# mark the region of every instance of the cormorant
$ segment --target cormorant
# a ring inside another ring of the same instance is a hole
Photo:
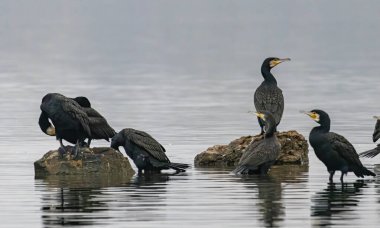
[[[101,114],[91,107],[91,103],[90,102],[86,97],[81,96],[79,97],[73,98],[83,109],[87,115],[89,120],[89,125],[91,132],[91,136],[88,140],[88,144],[87,142],[88,147],[90,147],[91,140],[94,139],[103,139],[108,141],[109,143],[109,139],[113,137],[116,133],[114,129],[109,125],[107,121]]]
[[[371,150],[366,151],[359,154],[359,156],[364,157],[369,157],[371,158],[377,156],[380,152],[380,144],[378,144],[377,147]],[[379,116],[375,116],[373,117],[377,120],[373,134],[373,142],[375,143],[380,137],[380,118]]]
[[[152,137],[148,133],[130,128],[127,128],[122,130],[113,137],[111,143],[111,147],[118,150],[119,146],[123,146],[127,155],[133,160],[137,168],[139,173],[149,171],[154,171],[159,172],[164,169],[173,169],[179,172],[183,172],[190,165],[179,163],[172,163],[166,155],[165,152],[165,148]]]
[[[264,80],[261,84],[256,90],[254,96],[254,103],[255,107],[258,112],[267,111],[271,112],[274,117],[276,126],[275,127],[275,131],[277,131],[276,127],[280,123],[284,108],[284,98],[281,89],[277,86],[277,82],[275,78],[270,71],[274,67],[279,64],[285,61],[290,61],[290,58],[286,58],[282,59],[274,57],[270,57],[265,59],[261,67],[261,72]],[[262,120],[258,117],[258,121],[261,128],[261,135],[265,131],[263,130],[264,124]]]
[[[276,125],[275,120],[273,116],[270,112],[265,111],[263,112],[256,112],[256,114],[265,124],[264,128],[265,134],[262,140],[252,142],[247,148],[240,159],[236,169],[233,172],[237,174],[267,174],[270,168],[275,162],[280,152],[281,146],[275,133]]]
[[[355,149],[351,143],[347,139],[340,135],[330,131],[330,119],[328,114],[324,111],[316,109],[305,113],[315,121],[321,125],[312,129],[309,136],[309,141],[314,150],[316,155],[325,165],[330,175],[329,179],[332,183],[335,171],[341,171],[341,175],[340,179],[343,183],[343,175],[353,171],[357,177],[372,176],[376,175],[363,166]]]
[[[42,131],[48,135],[53,136],[55,135],[60,142],[60,149],[66,152],[65,148],[62,142],[62,138],[71,143],[76,144],[75,151],[75,157],[77,157],[80,143],[84,141],[85,138],[91,138],[91,133],[88,116],[80,105],[72,99],[57,93],[49,93],[43,97],[42,102],[40,106],[41,112],[42,110],[39,120],[39,124]],[[49,121],[50,118],[54,126],[54,128]]]

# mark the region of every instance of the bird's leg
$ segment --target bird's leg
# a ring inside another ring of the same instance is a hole
[[[91,140],[93,139],[89,138],[88,141],[87,145],[88,147],[89,148],[90,148]]]
[[[60,145],[60,149],[59,147],[58,151],[59,152],[61,159],[66,152],[67,152],[64,145],[63,146],[62,139],[59,139]]]
[[[343,185],[343,177],[345,173],[343,171],[341,174],[340,180]]]
[[[78,139],[75,146],[74,151],[74,159],[77,159],[80,149],[80,140]]]
[[[333,183],[333,177],[335,173],[335,171],[329,171],[330,174],[329,179],[330,183]]]

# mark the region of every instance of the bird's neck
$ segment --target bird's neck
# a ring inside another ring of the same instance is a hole
[[[39,119],[39,125],[42,131],[46,133],[47,130],[51,125],[49,121],[48,116],[44,111],[42,111]]]
[[[267,67],[262,66],[261,70],[262,76],[263,76],[265,81],[269,83],[277,84],[277,82],[275,78],[270,71],[271,70]]]
[[[267,128],[265,125],[265,138],[272,137],[276,131],[276,126],[274,123],[273,125],[269,125]]]
[[[321,124],[321,125],[317,127],[316,126],[313,130],[316,132],[323,133],[328,133],[330,130],[330,121],[326,121],[319,124]]]

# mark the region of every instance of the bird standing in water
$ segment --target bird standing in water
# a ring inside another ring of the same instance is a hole
[[[189,166],[188,164],[176,163],[172,163],[166,155],[165,153],[166,151],[164,147],[151,136],[148,133],[130,128],[127,128],[122,130],[113,137],[111,143],[111,147],[118,150],[119,146],[123,146],[127,155],[133,160],[135,164],[138,169],[138,173],[141,175],[142,171],[147,172],[159,172],[165,169],[173,169],[179,172],[184,172]]]
[[[256,112],[257,117],[261,119],[265,125],[264,128],[264,138],[258,141],[254,141],[248,146],[240,159],[236,169],[233,172],[236,174],[259,174],[263,175],[267,173],[276,160],[279,155],[281,146],[275,133],[276,125],[273,115],[269,112],[263,111],[265,112]]]
[[[328,114],[322,110],[315,109],[309,112],[305,112],[310,118],[317,122],[321,126],[314,127],[310,133],[309,137],[309,141],[314,150],[316,155],[325,165],[330,175],[329,179],[332,183],[335,171],[341,171],[340,181],[343,183],[343,176],[349,172],[353,172],[357,177],[372,176],[376,175],[363,166],[355,149],[349,141],[342,136],[333,132],[330,132],[330,119]]]
[[[290,61],[290,58],[286,58],[282,59],[274,57],[269,58],[265,59],[261,67],[261,72],[264,80],[261,84],[256,90],[254,94],[254,103],[255,107],[258,112],[268,111],[271,112],[275,120],[275,131],[277,131],[276,127],[280,123],[282,116],[284,108],[284,98],[281,89],[277,86],[277,82],[271,71],[272,68],[285,61]],[[261,134],[265,133],[264,132],[263,128],[265,123],[258,117],[258,121],[261,128]]]

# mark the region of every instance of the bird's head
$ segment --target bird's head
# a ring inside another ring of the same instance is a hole
[[[76,97],[72,100],[74,100],[82,107],[87,108],[91,108],[91,104],[89,100],[88,99],[88,98],[81,96],[77,97]]]
[[[375,128],[373,134],[373,142],[376,142],[380,137],[380,116],[373,116],[374,119],[376,119],[376,123]]]
[[[47,128],[45,133],[50,136],[56,136],[56,132],[55,127],[53,127],[52,125]]]
[[[280,59],[282,58],[272,57],[268,57],[270,58],[266,58],[263,63],[262,66],[263,67],[268,69],[272,69],[273,68],[279,64],[286,61],[290,61],[292,59],[288,58],[284,58]]]
[[[116,134],[112,137],[111,142],[111,143],[110,147],[116,150],[118,150],[119,146],[122,146],[124,144],[124,140],[122,132],[120,132]]]
[[[265,125],[265,132],[268,133],[269,130],[270,131],[275,131],[275,126],[276,126],[274,117],[273,117],[272,113],[271,113],[267,111],[262,111],[258,112],[255,112],[255,115],[259,118],[264,121]],[[271,132],[269,132],[269,133],[273,133]]]
[[[328,114],[325,111],[317,109],[314,109],[308,112],[303,112],[316,122],[320,124],[327,123],[327,122],[330,123],[330,119]]]

